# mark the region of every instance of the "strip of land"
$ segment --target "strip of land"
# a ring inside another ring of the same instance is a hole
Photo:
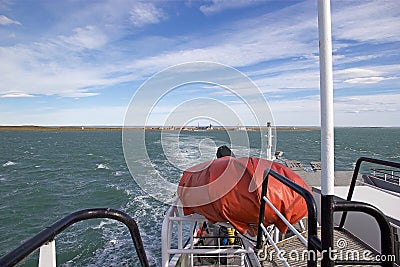
[[[191,127],[146,127],[110,127],[76,126],[29,126],[0,126],[0,131],[122,131],[123,129],[128,130],[143,130],[166,131],[256,131],[260,130],[260,127],[247,127],[244,129],[231,126],[225,127],[218,127],[210,129],[205,128]],[[319,127],[286,127],[276,127],[276,131],[302,131],[319,130]]]
[[[64,126],[56,126],[52,127],[38,126],[0,126],[0,131],[107,131],[120,131],[123,129],[120,127],[86,127]]]

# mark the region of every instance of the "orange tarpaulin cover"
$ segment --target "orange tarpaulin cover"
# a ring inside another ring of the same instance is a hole
[[[250,227],[257,228],[261,196],[261,191],[264,169],[270,168],[293,181],[301,186],[310,190],[301,178],[289,168],[281,164],[258,158],[236,158],[229,156],[202,163],[194,166],[184,171],[178,187],[178,194],[182,203],[185,215],[196,213],[204,215],[211,223],[222,222],[229,222],[242,234],[246,233]],[[295,223],[307,215],[307,207],[303,198],[295,192],[271,176],[270,177],[268,183],[267,197],[273,204],[285,217],[291,223]],[[282,233],[286,233],[287,227],[283,222],[267,204],[266,206],[264,224],[266,225],[275,224]]]

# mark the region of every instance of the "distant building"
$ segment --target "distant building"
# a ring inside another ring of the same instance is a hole
[[[238,123],[236,130],[239,131],[246,131],[247,130],[245,126],[240,126]]]

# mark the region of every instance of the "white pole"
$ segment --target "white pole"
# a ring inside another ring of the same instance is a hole
[[[55,240],[53,240],[45,244],[40,247],[39,258],[39,262],[38,267],[55,267],[56,265],[56,255]]]
[[[272,149],[272,129],[271,124],[269,121],[267,124],[267,149],[266,154],[267,160],[273,160]]]
[[[322,195],[334,195],[334,144],[333,101],[333,86],[332,63],[332,51],[331,28],[331,23],[330,0],[318,0],[318,26],[319,30],[320,62],[320,94],[321,116],[321,170],[322,168],[321,187]]]

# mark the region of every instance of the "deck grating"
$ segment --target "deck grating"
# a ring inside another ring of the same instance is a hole
[[[360,260],[364,259],[363,252],[368,253],[368,257],[372,258],[376,256],[376,254],[371,252],[368,247],[356,238],[347,232],[334,229],[334,250],[332,254],[338,260],[350,260],[357,259],[357,254]],[[290,266],[307,266],[307,256],[306,247],[300,242],[296,236],[294,236],[277,243],[279,249],[285,252],[285,258]],[[265,261],[262,261],[262,266],[267,267],[279,267],[284,265],[278,258],[271,245],[267,248],[268,254]],[[335,265],[338,266],[360,266],[362,265]],[[319,227],[318,232],[318,236],[321,237],[321,231]],[[321,253],[318,252],[318,259],[321,259]],[[362,266],[379,266],[381,265],[363,265]],[[303,235],[306,236],[308,232],[304,231]],[[321,266],[320,260],[318,260],[318,266]]]

